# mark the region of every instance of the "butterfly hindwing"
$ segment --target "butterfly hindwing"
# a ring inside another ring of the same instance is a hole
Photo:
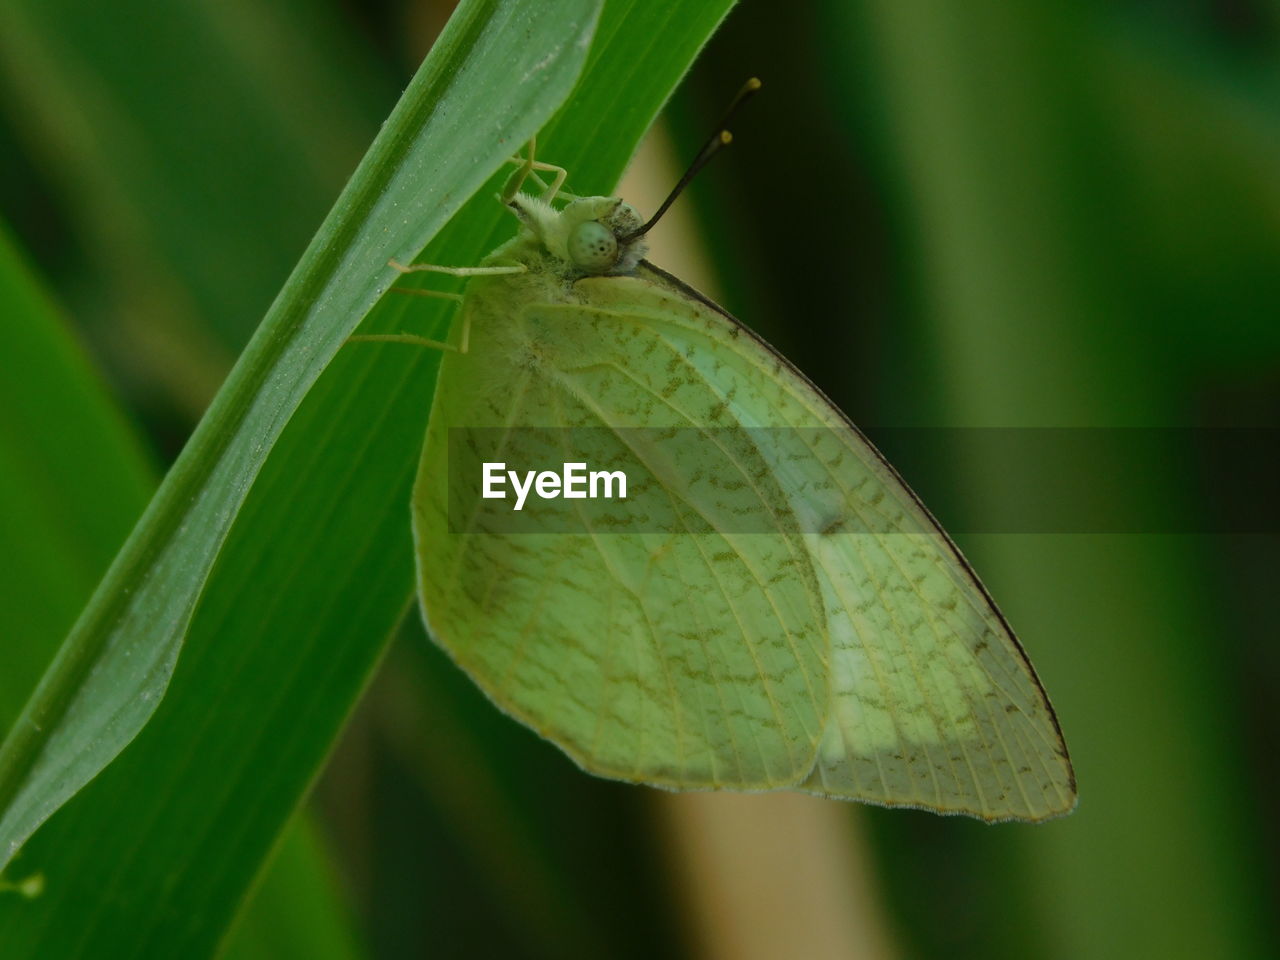
[[[770,789],[797,783],[811,771],[830,703],[821,589],[802,534],[751,535],[709,532],[718,496],[709,484],[669,482],[672,465],[654,464],[624,427],[692,426],[680,405],[706,402],[707,387],[655,324],[620,325],[617,316],[580,304],[527,303],[517,316],[495,323],[481,283],[468,304],[475,311],[470,353],[445,357],[414,496],[413,511],[422,601],[429,628],[436,639],[499,706],[559,745],[587,770],[601,775],[676,788]],[[475,517],[476,490],[449,465],[450,427],[466,426],[462,438],[497,435],[496,449],[507,464],[540,464],[557,437],[573,437],[571,458],[597,463],[647,462],[675,520],[698,532],[608,527],[600,515],[579,516],[578,531],[492,533]],[[732,464],[769,482],[756,497],[761,510],[785,509],[785,498],[754,449],[733,450]],[[683,370],[680,390],[654,389],[645,377],[674,365]]]

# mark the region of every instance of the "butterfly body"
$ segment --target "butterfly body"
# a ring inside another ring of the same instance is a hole
[[[1072,808],[1075,785],[1052,709],[1011,631],[957,550],[889,465],[830,402],[783,358],[708,300],[646,262],[636,212],[615,198],[582,198],[561,209],[519,194],[509,202],[522,222],[519,234],[484,261],[513,273],[471,279],[462,308],[472,335],[467,352],[445,354],[413,499],[420,600],[431,635],[500,707],[555,743],[590,773],[674,789],[798,789],[834,797],[971,814],[986,819],[1044,819]],[[477,447],[482,436],[506,461],[531,464],[558,452],[567,461],[633,464],[640,475],[635,507],[563,512],[548,526],[505,532],[486,520],[476,475],[459,476],[459,442]]]

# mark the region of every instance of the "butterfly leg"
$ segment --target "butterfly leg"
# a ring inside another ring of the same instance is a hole
[[[536,137],[530,139],[526,158],[515,157],[508,161],[518,165],[518,169],[514,171],[507,183],[502,195],[503,203],[509,202],[519,191],[526,179],[532,179],[542,190],[542,198],[549,203],[561,194],[561,189],[567,177],[567,170],[562,167],[536,160]],[[553,173],[554,177],[550,186],[545,185],[535,171]],[[574,200],[574,196],[566,193],[563,195]]]
[[[464,313],[464,322],[461,347],[443,341],[439,341],[410,334],[384,334],[354,335],[348,338],[348,342],[391,342],[404,343],[447,351],[465,353],[469,337],[469,315]],[[418,296],[436,299],[445,299],[460,303],[464,300],[462,295],[448,292],[401,287],[391,287],[392,291],[414,296]]]
[[[553,172],[555,176],[550,186],[543,185],[539,179],[534,175],[535,179],[543,189],[542,199],[549,203],[561,194],[561,189],[567,177],[567,172],[565,168],[536,161],[533,166],[534,171]],[[572,195],[564,194],[572,199]]]
[[[448,352],[466,353],[467,329],[464,321],[464,344],[456,346],[445,341],[441,341],[410,334],[384,334],[354,335],[348,338],[347,342],[386,342],[401,343]]]
[[[403,343],[441,350],[462,353],[468,352],[471,317],[470,312],[464,310],[460,345],[409,334],[385,334],[353,335],[346,342],[390,342]],[[523,273],[527,269],[522,265],[462,268],[425,264],[404,265],[392,259],[388,264],[401,273],[433,272],[462,277]],[[459,303],[465,302],[462,294],[414,288],[392,287],[393,291],[415,296],[449,300]]]
[[[393,259],[388,264],[401,273],[432,272],[461,277],[513,275],[527,272],[527,267],[522,264],[517,264],[471,267],[451,267],[428,264],[415,264],[407,266],[399,263]],[[466,353],[469,345],[470,313],[465,310],[459,352]],[[433,291],[414,291],[426,296],[441,295],[447,298],[462,300],[462,296],[455,294],[439,294]]]
[[[531,137],[528,146],[527,157],[522,160],[518,160],[519,165],[509,178],[502,192],[501,199],[504,204],[510,203],[513,198],[518,194],[525,181],[533,172],[535,163],[536,137]]]
[[[548,184],[534,172],[529,174],[528,178],[538,187],[541,192],[540,196],[550,202],[555,199],[576,200],[580,196],[560,189],[567,176],[567,172],[564,168],[549,164],[539,162],[534,163],[534,171],[549,172],[553,171],[557,174],[552,184]],[[519,165],[525,163],[524,158],[514,157],[507,162]]]
[[[527,267],[521,264],[502,265],[474,267],[452,267],[429,264],[420,264],[404,265],[393,259],[387,264],[400,273],[431,272],[460,277],[512,275],[527,272]]]

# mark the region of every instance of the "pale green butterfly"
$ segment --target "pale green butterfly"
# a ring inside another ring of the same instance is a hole
[[[473,269],[391,264],[403,272],[442,272],[469,277],[456,346],[404,334],[352,338],[420,343],[445,349],[412,502],[419,596],[429,633],[501,709],[546,737],[592,774],[671,789],[799,790],[828,797],[1000,819],[1042,820],[1070,811],[1076,802],[1073,772],[1053,708],[1011,629],[960,552],[892,467],[802,373],[709,299],[644,260],[646,232],[729,134],[714,136],[654,218],[646,223],[618,197],[581,197],[556,208],[566,171],[534,160],[532,147],[500,198],[520,220],[519,233]],[[618,524],[615,514],[580,514],[578,531],[483,533],[468,508],[458,530],[459,493],[476,495],[449,466],[451,430],[495,431],[508,458],[547,450],[524,440],[544,429],[573,429],[564,461],[613,455],[645,462],[649,494],[665,499],[674,517],[699,521],[696,532],[673,533]],[[725,529],[721,521],[737,509],[723,477],[681,474],[679,454],[663,459],[652,438],[699,430],[761,515],[778,519],[776,531]],[[556,175],[539,197],[519,192],[536,170]],[[802,514],[827,517],[806,528]]]

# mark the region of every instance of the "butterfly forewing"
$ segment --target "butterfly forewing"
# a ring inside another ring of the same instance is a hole
[[[587,280],[593,304],[651,327],[653,336],[674,345],[700,373],[704,408],[724,404],[722,417],[744,426],[785,428],[790,441],[759,447],[768,457],[804,529],[809,558],[819,579],[829,648],[831,702],[824,739],[802,788],[825,795],[971,814],[987,819],[1040,819],[1070,810],[1076,800],[1071,769],[1052,708],[1013,634],[960,553],[893,470],[830,402],[787,362],[699,294],[646,264],[637,277]],[[809,444],[812,457],[791,456],[790,444]]]

